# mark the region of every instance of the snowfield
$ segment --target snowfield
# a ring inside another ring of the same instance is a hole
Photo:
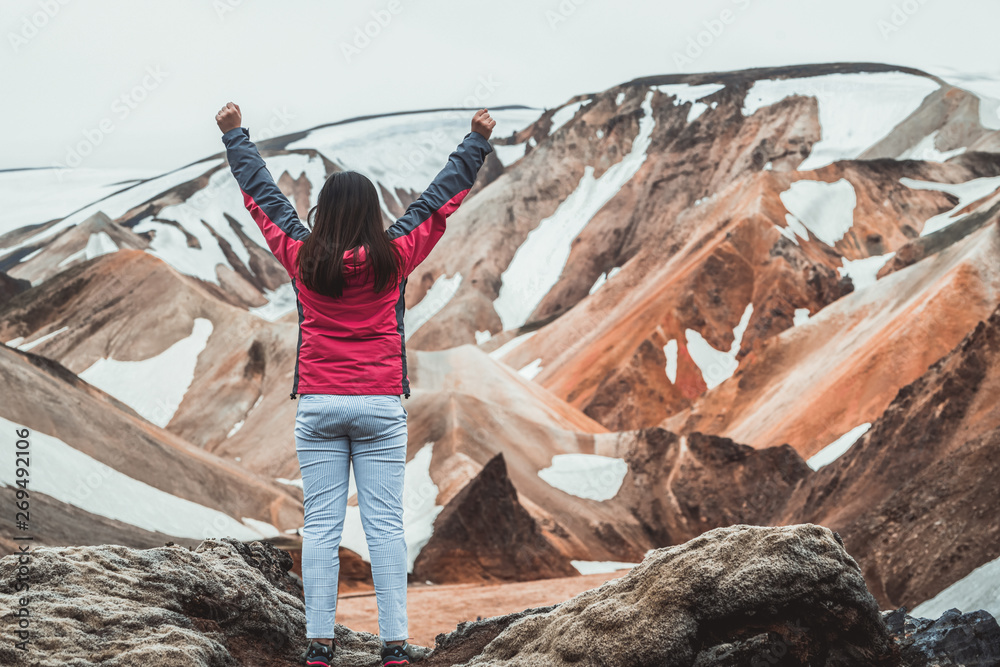
[[[196,178],[223,164],[222,160],[205,160],[141,182],[119,190],[114,194],[76,210],[51,227],[28,237],[18,244],[3,249],[9,251],[36,244],[44,240],[53,238],[57,233],[83,222],[97,212],[101,212],[113,219],[120,217],[133,208],[149,201],[165,191]]]
[[[205,539],[231,536],[245,541],[277,536],[281,533],[272,525],[256,520],[248,520],[242,523],[222,512],[173,495],[134,479],[79,451],[61,440],[31,428],[32,477],[31,482],[33,490],[89,512],[144,529],[182,538]],[[4,466],[0,473],[0,483],[13,487],[16,483],[13,466]],[[7,434],[22,426],[0,417],[0,425]]]
[[[407,309],[404,314],[404,332],[407,340],[422,326],[447,305],[456,293],[462,282],[462,277],[461,273],[455,273],[450,279],[443,274],[438,276],[431,288],[427,291],[419,303],[415,304],[413,308]]]
[[[423,191],[446,164],[448,158],[469,131],[473,110],[450,110],[397,115],[350,121],[312,130],[299,140],[288,144],[287,149],[315,149],[346,170],[358,171],[385,188],[396,201],[396,207],[405,208],[394,191],[398,188],[415,195]],[[510,109],[506,110],[491,110],[491,116],[498,122],[493,132],[497,136],[510,136],[538,119],[539,109]],[[393,218],[385,201],[382,189],[378,187],[380,200],[387,215]]]
[[[243,240],[230,223],[227,214],[237,222],[242,233],[262,249],[267,250],[266,242],[262,233],[245,208],[242,192],[228,168],[212,174],[207,185],[193,194],[183,203],[163,208],[155,218],[147,218],[133,228],[136,233],[151,232],[155,235],[148,252],[162,259],[178,271],[218,285],[217,267],[221,265],[233,268],[223,251],[219,238],[224,240],[239,260],[246,266],[250,266],[250,254]],[[325,169],[322,159],[301,154],[290,154],[266,159],[267,169],[277,183],[285,173],[296,181],[304,175],[311,185],[309,207],[313,206],[325,181]],[[188,243],[187,234],[197,239],[199,247],[191,247]],[[160,220],[176,222],[184,231],[169,223]]]
[[[700,333],[692,329],[686,329],[687,350],[692,359],[701,372],[708,389],[714,388],[733,375],[739,367],[736,358],[739,352],[743,336],[753,312],[752,302],[746,308],[739,322],[733,330],[734,338],[729,351],[723,351],[717,350],[708,343]]]
[[[857,204],[856,192],[850,182],[843,178],[831,183],[803,179],[793,182],[788,189],[778,195],[794,221],[787,220],[791,229],[805,240],[809,237],[803,232],[802,228],[808,229],[817,239],[831,246],[841,239],[853,226],[854,210]]]
[[[744,99],[743,115],[750,116],[759,110],[789,97],[798,95],[817,98],[821,140],[814,145],[810,154],[797,169],[801,171],[817,169],[839,160],[854,159],[883,138],[918,108],[926,97],[938,89],[939,85],[929,78],[897,72],[834,74],[815,77],[761,80],[754,83]],[[858,109],[865,109],[860,115]]]
[[[877,274],[886,263],[894,256],[896,252],[891,252],[886,254],[874,256],[857,260],[849,260],[842,257],[842,267],[838,269],[838,275],[851,277],[855,290],[863,289],[877,282]]]
[[[556,133],[559,129],[573,118],[582,106],[583,106],[591,100],[584,100],[569,104],[556,111],[551,118],[551,126],[549,132],[550,136]]]
[[[568,259],[573,240],[606,203],[611,200],[639,169],[645,161],[655,121],[652,115],[651,99],[654,92],[649,90],[642,105],[645,114],[639,122],[639,133],[633,141],[630,153],[619,162],[609,167],[599,179],[594,178],[594,168],[588,164],[578,186],[557,208],[553,215],[539,222],[516,251],[510,263],[501,276],[502,283],[494,307],[501,320],[504,330],[522,326],[547,293],[557,282]]]
[[[906,159],[944,162],[950,158],[965,152],[966,147],[961,147],[947,151],[940,151],[936,146],[937,136],[940,130],[936,130],[924,138],[914,146],[898,156],[898,159],[902,160]]]
[[[952,209],[927,220],[921,233],[922,237],[945,228],[962,219],[967,214],[959,214],[960,211],[971,203],[991,194],[1000,188],[1000,177],[986,177],[955,184],[920,181],[910,178],[902,177],[900,183],[911,189],[934,190],[945,192],[957,196],[960,202]]]
[[[807,465],[814,470],[818,470],[823,467],[832,463],[849,450],[871,427],[872,423],[866,423],[858,426],[825,447],[813,456],[807,461]]]
[[[204,349],[213,330],[212,322],[204,318],[196,318],[191,335],[179,341],[157,356],[142,361],[121,361],[103,358],[79,374],[80,378],[95,386],[128,405],[145,418],[160,427],[166,427],[176,412],[193,380],[198,357]]]
[[[522,143],[511,145],[494,145],[494,152],[504,167],[508,167],[526,155],[526,145]]]
[[[916,606],[910,614],[914,617],[936,619],[949,609],[956,608],[965,613],[984,609],[995,617],[1000,618],[1000,558],[985,564],[974,570],[965,577],[945,589],[932,598]]]
[[[27,225],[42,223],[61,218],[84,206],[125,188],[137,181],[155,175],[147,170],[121,169],[98,169],[78,167],[70,169],[53,168],[14,170],[0,172],[0,189],[4,194],[4,215],[0,223],[0,235]]]
[[[600,501],[609,500],[616,495],[628,471],[628,467],[624,459],[588,454],[573,453],[553,455],[550,467],[538,471],[538,476],[549,485],[575,496]]]

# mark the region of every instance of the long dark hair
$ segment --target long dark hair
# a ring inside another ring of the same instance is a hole
[[[398,285],[400,270],[400,256],[398,247],[390,240],[383,227],[377,191],[373,183],[364,175],[351,171],[334,173],[326,181],[319,195],[317,203],[308,216],[312,223],[312,231],[298,252],[299,280],[311,290],[329,297],[340,297],[347,282],[344,270],[353,270],[350,265],[364,264],[364,269],[373,280],[376,293]],[[345,263],[344,253],[352,249],[351,260]],[[359,248],[364,248],[365,258],[359,259]]]

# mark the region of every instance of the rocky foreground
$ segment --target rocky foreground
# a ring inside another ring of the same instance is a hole
[[[871,666],[1000,665],[1000,628],[990,614],[949,612],[936,621],[908,617],[903,610],[880,612],[854,559],[845,550],[838,535],[823,527],[804,524],[786,527],[734,526],[712,530],[682,545],[656,550],[626,575],[557,605],[460,625],[455,632],[438,636],[435,653],[424,663],[429,667],[448,665],[630,665],[708,667],[751,665]],[[32,588],[25,594],[14,590],[19,565],[16,555],[0,559],[0,601],[4,608],[4,640],[0,648],[0,665],[18,665],[269,666],[300,665],[305,620],[301,589],[289,574],[290,556],[266,543],[245,544],[229,538],[205,541],[193,549],[171,545],[142,551],[115,545],[37,549],[26,573]],[[376,665],[378,638],[338,626],[338,664],[346,667]],[[27,594],[30,639],[24,651],[15,647],[19,602]]]

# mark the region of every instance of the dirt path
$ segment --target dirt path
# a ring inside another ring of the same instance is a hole
[[[412,643],[433,647],[436,634],[454,630],[459,622],[475,620],[477,616],[488,617],[564,601],[586,590],[600,586],[605,581],[623,576],[627,571],[621,570],[616,572],[518,583],[495,584],[411,585],[408,591],[409,629]],[[376,600],[373,593],[352,593],[345,591],[338,602],[337,622],[356,630],[378,633]]]

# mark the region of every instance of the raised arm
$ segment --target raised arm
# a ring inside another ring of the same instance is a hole
[[[493,148],[488,140],[495,123],[485,108],[475,114],[472,123],[472,130],[449,157],[448,162],[418,199],[409,206],[404,214],[386,231],[401,250],[404,260],[404,275],[408,276],[427,256],[444,233],[447,219],[459,206],[473,186],[479,169]]]
[[[308,230],[300,221],[294,207],[277,186],[253,142],[249,138],[249,131],[241,126],[241,113],[238,106],[230,102],[217,114],[216,119],[222,133],[222,140],[226,147],[229,166],[242,192],[245,206],[262,232],[269,248],[291,277],[295,278],[298,249],[309,234]]]

